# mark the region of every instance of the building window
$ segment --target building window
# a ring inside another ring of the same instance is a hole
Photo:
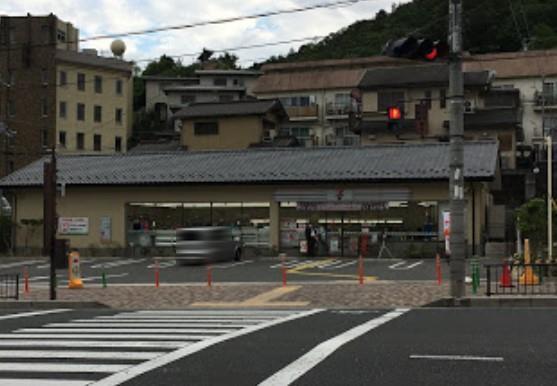
[[[57,30],[57,41],[65,43],[66,41],[66,34],[65,32],[61,30]]]
[[[85,104],[79,103],[77,105],[77,120],[82,121],[86,120],[85,119]]]
[[[6,79],[7,83],[11,86],[14,86],[16,82],[15,70],[11,70],[9,71],[8,72],[8,78]]]
[[[43,148],[47,148],[49,144],[48,137],[48,129],[42,129],[41,132],[41,143]]]
[[[95,76],[94,79],[94,84],[95,92],[98,93],[102,93],[102,77],[100,76]]]
[[[117,108],[115,111],[115,122],[119,124],[122,124],[122,119],[123,113],[121,108]]]
[[[77,133],[76,136],[76,148],[79,150],[83,150],[84,148],[84,133]]]
[[[185,94],[181,95],[181,102],[182,104],[186,104],[195,103],[195,95],[192,95]]]
[[[397,106],[403,109],[404,105],[404,92],[400,91],[382,91],[378,93],[378,112],[387,111],[388,107]]]
[[[67,116],[67,105],[65,101],[60,101],[59,104],[59,117],[62,118],[66,118]]]
[[[15,166],[14,161],[10,160],[8,164],[8,173],[11,173],[15,170]]]
[[[121,152],[122,150],[122,141],[121,137],[117,136],[115,138],[115,151],[117,152]]]
[[[97,105],[95,105],[94,108],[94,122],[101,122],[102,120],[102,107]]]
[[[66,71],[60,71],[60,86],[66,86],[67,84],[67,75]]]
[[[226,86],[227,84],[227,79],[225,78],[214,78],[213,83],[216,86]]]
[[[426,90],[424,94],[424,102],[428,109],[431,109],[432,93],[432,91],[430,90]]]
[[[48,83],[48,74],[47,70],[43,68],[42,70],[41,68],[41,81],[43,85],[49,84]]]
[[[45,97],[41,98],[41,115],[44,117],[48,116],[48,106],[47,99],[48,98]]]
[[[209,135],[217,135],[219,134],[218,129],[218,122],[194,122],[194,135],[198,136]]]
[[[81,73],[78,73],[77,76],[77,89],[81,91],[85,91],[85,85],[86,79],[85,74]]]
[[[94,137],[94,151],[101,151],[101,135],[97,134],[95,134]]]
[[[116,94],[118,95],[122,95],[123,91],[123,84],[122,80],[116,80]]]
[[[446,108],[446,97],[447,99],[446,93],[446,89],[440,89],[440,98],[439,100],[441,110]]]
[[[230,102],[234,100],[234,96],[231,94],[221,94],[223,95],[219,95],[219,102]]]
[[[60,146],[65,148],[66,146],[66,132],[64,131],[60,131],[59,134],[59,142]]]
[[[314,95],[309,95],[305,96],[299,96],[280,98],[281,103],[286,107],[309,106],[314,106],[316,103],[316,99]]]
[[[16,112],[16,108],[15,103],[13,100],[9,100],[8,103],[8,115],[11,117],[15,116]]]

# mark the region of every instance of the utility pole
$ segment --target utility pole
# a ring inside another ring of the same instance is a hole
[[[547,261],[551,262],[553,258],[553,248],[552,225],[552,207],[553,201],[552,194],[552,161],[553,157],[552,152],[552,141],[551,132],[546,136],[547,146],[547,216],[548,248],[548,254]]]
[[[55,247],[57,221],[56,210],[56,197],[57,193],[56,188],[56,159],[55,146],[52,146],[51,161],[45,161],[44,166],[44,204],[43,208],[44,216],[43,215],[44,223],[44,249],[50,258],[50,300],[56,300],[56,280],[55,257],[56,250]]]
[[[449,107],[450,119],[450,170],[449,185],[450,207],[450,293],[452,298],[459,299],[465,297],[465,251],[466,247],[464,233],[465,229],[464,214],[464,153],[463,145],[464,127],[464,94],[462,64],[462,0],[449,0],[449,43],[450,47],[449,66],[449,97],[450,103]]]

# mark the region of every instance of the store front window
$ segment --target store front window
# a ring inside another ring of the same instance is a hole
[[[436,202],[396,201],[383,203],[326,203],[280,202],[280,235],[281,249],[305,253],[308,243],[306,236],[306,226],[308,225],[313,229],[317,240],[314,244],[313,254],[324,256],[356,256],[359,252],[358,240],[362,234],[368,235],[370,243],[379,244],[382,240],[385,233],[386,243],[417,242],[438,240],[438,211]]]
[[[269,216],[270,206],[269,202],[201,202],[159,203],[139,202],[127,204],[127,227],[128,243],[144,247],[161,246],[172,246],[175,241],[175,230],[179,228],[207,226],[227,226],[232,228],[234,235],[240,236],[245,246],[270,246],[269,226],[270,222]]]

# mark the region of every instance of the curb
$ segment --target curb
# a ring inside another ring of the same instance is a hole
[[[479,297],[475,298],[464,298],[457,302],[452,298],[443,298],[422,306],[422,308],[430,307],[433,308],[463,308],[467,307],[490,308],[500,308],[498,307],[513,308],[546,307],[557,307],[557,297],[514,297],[498,298]]]
[[[71,301],[0,301],[0,309],[42,309],[59,308],[82,309],[95,309],[102,308],[107,309],[111,308],[111,307],[103,303],[93,301],[89,302]]]

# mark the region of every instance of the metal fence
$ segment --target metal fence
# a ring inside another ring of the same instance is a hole
[[[522,264],[502,263],[500,264],[485,264],[486,274],[486,296],[497,295],[557,295],[557,263]]]
[[[19,274],[2,274],[0,277],[0,299],[12,299],[12,298],[17,300],[19,297]]]

